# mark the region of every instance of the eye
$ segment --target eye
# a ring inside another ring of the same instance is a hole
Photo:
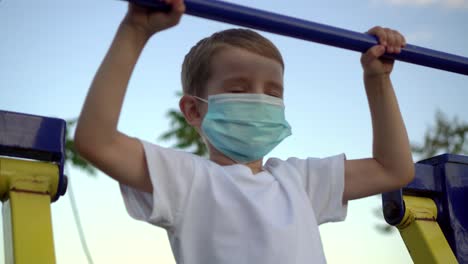
[[[240,85],[235,85],[237,86],[230,86],[227,90],[228,93],[243,93],[245,92],[245,88],[244,87]]]
[[[243,91],[241,90],[232,90],[228,92],[232,93],[243,93]]]
[[[282,98],[282,94],[281,89],[274,88],[272,89],[268,89],[266,92],[267,95],[279,98]]]

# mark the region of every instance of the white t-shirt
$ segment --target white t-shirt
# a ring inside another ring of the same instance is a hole
[[[279,264],[326,263],[318,228],[319,224],[332,221],[340,221],[345,219],[347,208],[342,202],[344,187],[344,154],[323,159],[310,158],[306,159],[290,158],[285,161],[274,158],[268,159],[264,166],[264,171],[254,175],[249,168],[241,164],[222,166],[204,158],[185,152],[164,148],[142,141],[144,148],[150,176],[153,187],[153,194],[142,192],[121,184],[121,190],[128,213],[135,218],[166,229],[176,261],[180,264]]]

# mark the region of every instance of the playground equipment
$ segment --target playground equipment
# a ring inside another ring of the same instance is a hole
[[[64,147],[66,126],[63,120],[10,112],[0,111],[0,198],[3,203],[3,213],[5,244],[5,262],[18,264],[41,263],[55,263],[55,259],[50,211],[50,202],[55,201],[66,192],[67,180],[63,173],[65,151]],[[465,201],[468,201],[468,157],[447,154],[416,163],[416,179],[404,189],[383,195],[383,207],[386,220],[391,224],[397,225],[415,263],[468,263],[468,213],[463,210]],[[185,0],[187,14],[256,29],[360,52],[364,52],[377,43],[376,39],[372,36],[273,13],[214,0]],[[385,55],[389,58],[461,74],[468,75],[468,58],[407,44],[400,54]],[[128,0],[134,3],[167,12],[171,7],[154,0]]]
[[[382,198],[384,215],[387,222],[392,225],[396,225],[415,263],[458,263],[468,263],[468,212],[465,205],[468,201],[468,157],[457,155],[445,154],[415,163],[416,175],[414,181],[401,190],[383,194]]]
[[[457,263],[457,258],[460,263],[468,263],[468,214],[464,209],[463,202],[468,201],[468,157],[447,154],[422,161],[416,164],[416,179],[404,189],[396,192],[388,193],[383,195],[383,206],[386,220],[391,224],[397,225],[415,263]],[[185,0],[186,14],[264,31],[360,52],[364,52],[378,43],[374,36],[329,26],[265,11],[216,0]],[[400,54],[386,54],[385,57],[406,62],[461,74],[468,75],[468,58],[407,44]],[[169,11],[171,7],[161,1],[149,0],[126,0],[136,4],[165,12]]]
[[[360,52],[365,52],[371,47],[377,44],[376,38],[370,35],[334,27],[252,8],[216,0],[185,0],[186,9],[185,13],[190,15],[251,28],[273,33],[337,47]],[[407,44],[402,50],[400,54],[389,54],[384,56],[393,59],[461,74],[468,75],[468,58]],[[161,1],[151,0],[126,0],[136,4],[157,10],[166,11],[170,10],[170,6]]]
[[[4,111],[0,111],[0,198],[3,203],[3,213],[5,252],[5,263],[26,264],[36,263],[41,264],[55,263],[55,257],[52,231],[50,205],[51,201],[55,201],[66,192],[67,180],[63,173],[65,153],[65,137],[66,125],[63,120]]]

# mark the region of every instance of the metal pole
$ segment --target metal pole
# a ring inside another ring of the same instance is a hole
[[[186,14],[204,18],[251,28],[282,35],[346,49],[360,52],[364,52],[377,43],[376,38],[370,35],[325,25],[261,10],[242,6],[217,0],[185,0],[186,10]],[[385,57],[451,72],[468,75],[468,58],[412,45],[407,44],[400,54],[390,54]],[[126,0],[136,4],[164,11],[168,11],[171,7],[155,0]]]
[[[0,197],[4,203],[2,212],[4,225],[5,257],[5,263],[10,264],[28,264],[32,263],[43,264],[51,264],[56,263],[54,246],[50,203],[52,198],[55,194],[58,188],[59,180],[59,168],[57,164],[52,163],[17,159],[4,157],[0,157]]]

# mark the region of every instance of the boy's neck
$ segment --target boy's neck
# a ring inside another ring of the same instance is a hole
[[[244,165],[250,168],[250,169],[254,175],[262,171],[263,171],[263,159],[262,159],[247,163],[240,163],[236,162],[229,158],[224,155],[220,154],[220,152],[217,156],[215,153],[210,153],[210,160],[222,166],[227,166],[231,165],[240,164]]]

